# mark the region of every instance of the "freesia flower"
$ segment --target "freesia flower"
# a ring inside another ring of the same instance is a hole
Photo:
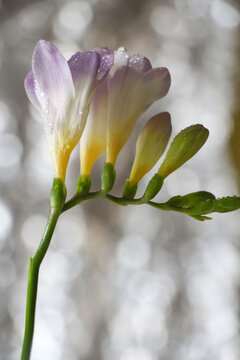
[[[170,137],[172,128],[171,123],[171,119],[169,113],[165,112],[156,115],[149,120],[141,132],[138,138],[136,146],[136,153],[130,176],[129,180],[133,183],[138,183],[146,173],[150,171],[157,162],[163,153],[166,147]]]
[[[106,142],[107,130],[106,126],[107,120],[107,82],[103,81],[101,85],[96,90],[93,95],[90,106],[90,109],[85,129],[82,136],[80,144],[80,152],[81,174],[86,175],[90,175],[93,165],[99,156],[100,157],[106,150]],[[113,52],[107,48],[99,48],[95,50],[100,53],[103,58],[103,61],[107,62],[109,67],[113,65]]]
[[[114,63],[103,82],[96,91],[91,102],[90,111],[88,122],[81,141],[81,174],[85,171],[89,176],[93,164],[96,159],[106,151],[106,161],[114,166],[118,155],[120,151],[127,141],[135,125],[136,121],[145,110],[154,102],[162,97],[167,93],[170,86],[170,74],[166,68],[157,68],[153,69],[149,60],[145,57],[141,55],[137,55],[129,56],[126,50],[121,47],[114,54]]]
[[[51,154],[54,166],[55,177],[65,180],[66,170],[70,155],[73,149],[78,143],[84,129],[88,114],[91,97],[94,91],[103,79],[109,69],[108,62],[100,53],[96,51],[78,52],[72,56],[68,62],[59,51],[51,42],[40,40],[37,44],[33,54],[32,63],[32,71],[29,72],[25,80],[25,89],[28,96],[33,105],[40,111],[43,119],[48,144]]]

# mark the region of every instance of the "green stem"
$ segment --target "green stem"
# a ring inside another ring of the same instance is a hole
[[[122,206],[133,205],[147,204],[148,203],[144,198],[144,197],[137,199],[127,199],[123,197],[123,198],[116,197],[112,195],[108,194],[106,194],[105,197],[110,201],[117,204]]]
[[[63,207],[62,212],[64,212],[86,200],[98,198],[103,197],[105,197],[106,194],[104,190],[98,190],[100,191],[93,192],[86,195],[77,195],[79,194],[74,195],[71,199],[67,201]]]
[[[34,257],[30,258],[28,276],[27,299],[26,306],[26,310],[25,329],[23,345],[22,350],[21,360],[29,360],[30,358],[33,337],[34,329],[35,312],[36,304],[37,293],[38,279],[39,269],[50,243],[60,212],[56,210],[52,209],[50,213],[47,225],[41,241],[37,251]]]

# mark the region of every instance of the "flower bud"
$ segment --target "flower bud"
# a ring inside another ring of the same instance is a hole
[[[141,132],[138,138],[136,146],[136,153],[135,158],[131,172],[130,177],[130,182],[138,183],[146,173],[150,171],[157,162],[163,153],[166,147],[170,137],[172,128],[171,123],[171,119],[169,113],[165,112],[156,115],[149,120]]]
[[[120,47],[114,54],[114,64],[106,77],[108,94],[107,105],[107,134],[106,161],[114,166],[119,153],[129,138],[133,130],[137,120],[147,109],[151,104],[166,95],[170,86],[170,76],[169,71],[165,68],[157,68],[153,69],[149,60],[141,55],[128,56],[126,49]]]
[[[203,125],[198,124],[187,127],[183,130],[176,136],[172,142],[164,160],[158,172],[158,174],[165,178],[171,173],[177,169],[196,154],[205,143],[209,135],[209,131]]]

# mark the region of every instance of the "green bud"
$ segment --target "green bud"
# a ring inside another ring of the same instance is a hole
[[[182,196],[178,195],[173,197],[169,200],[168,200],[167,204],[170,206],[178,208],[191,208],[198,205],[200,203],[209,200],[215,200],[215,196],[212,193],[204,191],[200,191],[198,192],[190,193],[186,195]]]
[[[177,169],[196,154],[206,141],[209,135],[209,131],[203,125],[197,124],[184,129],[176,136],[172,142],[164,160],[158,172],[158,174],[165,178],[171,173]]]
[[[77,182],[75,190],[78,195],[87,195],[89,193],[91,186],[91,179],[89,175],[80,175]]]
[[[53,209],[59,212],[61,212],[63,206],[65,202],[67,192],[66,189],[64,182],[59,178],[54,178],[52,187],[51,192],[50,201],[51,209]]]
[[[116,175],[116,173],[114,167],[111,163],[106,162],[104,165],[103,171],[102,174],[102,188],[107,194],[110,190],[111,192],[112,187],[113,187]]]
[[[123,191],[122,197],[126,199],[133,199],[136,193],[138,186],[138,184],[133,182],[132,183],[129,179],[127,180],[126,180]]]
[[[215,199],[208,199],[206,200],[201,202],[195,206],[191,207],[188,212],[188,215],[193,215],[198,216],[202,215],[209,214],[215,211]]]
[[[158,193],[162,187],[164,179],[159,174],[155,174],[149,182],[143,197],[144,199],[144,200],[148,201],[154,198]]]
[[[165,112],[154,116],[148,121],[139,135],[136,145],[136,152],[134,162],[131,170],[130,177],[130,182],[138,183],[146,173],[150,171],[160,158],[165,150],[170,137],[172,128],[170,114]]]
[[[217,199],[216,202],[215,212],[223,213],[226,212],[234,211],[240,208],[240,197],[234,196],[230,197],[226,197]]]

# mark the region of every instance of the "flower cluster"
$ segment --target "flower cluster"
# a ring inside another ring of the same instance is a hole
[[[155,101],[166,95],[170,85],[170,74],[166,68],[152,68],[150,61],[142,55],[129,56],[126,50],[122,47],[114,52],[106,48],[97,48],[92,51],[84,52],[78,52],[72,56],[68,62],[53,44],[47,41],[40,40],[34,50],[32,62],[32,70],[27,76],[25,82],[25,88],[31,102],[42,114],[49,147],[53,161],[55,172],[55,177],[65,179],[66,170],[70,154],[79,141],[82,134],[80,155],[81,161],[81,175],[90,175],[94,161],[106,151],[106,161],[114,166],[118,155],[120,151],[127,141],[140,115]],[[163,153],[165,143],[164,132],[166,132],[166,139],[170,134],[170,119],[160,120],[168,115],[156,116],[155,120],[150,121],[144,133],[155,131],[162,133],[154,140],[161,143],[159,151]],[[135,168],[133,177],[141,178],[145,172],[150,170],[151,166],[142,164],[147,169],[137,170],[135,161]],[[156,155],[152,154],[149,157],[154,166]],[[136,175],[136,171],[143,173]]]
[[[25,79],[25,88],[30,101],[41,113],[55,172],[55,188],[59,190],[59,184],[64,184],[67,166],[71,152],[80,140],[80,174],[76,187],[77,196],[85,196],[89,194],[91,183],[90,175],[95,161],[106,151],[106,160],[102,176],[102,187],[101,194],[107,195],[113,186],[115,178],[115,165],[117,157],[129,138],[139,117],[156,101],[166,95],[169,89],[171,80],[168,69],[163,67],[153,68],[149,60],[140,54],[129,56],[125,48],[121,47],[115,51],[105,48],[96,48],[91,51],[76,53],[67,61],[55,46],[48,41],[40,40],[34,51],[32,61],[32,70]],[[155,115],[146,123],[137,140],[135,157],[129,178],[125,183],[121,202],[134,199],[139,182],[145,174],[151,170],[165,151],[171,134],[171,119],[169,113],[165,112]],[[149,202],[160,190],[166,177],[192,157],[205,143],[209,134],[208,130],[201,125],[197,124],[189,127],[180,132],[174,139],[158,171],[149,182],[141,201]],[[203,202],[214,200],[203,192]],[[65,201],[65,195],[62,191],[61,209]],[[172,209],[171,201],[164,209]],[[175,199],[173,205],[177,208]],[[198,201],[199,192],[197,197],[193,196]]]

